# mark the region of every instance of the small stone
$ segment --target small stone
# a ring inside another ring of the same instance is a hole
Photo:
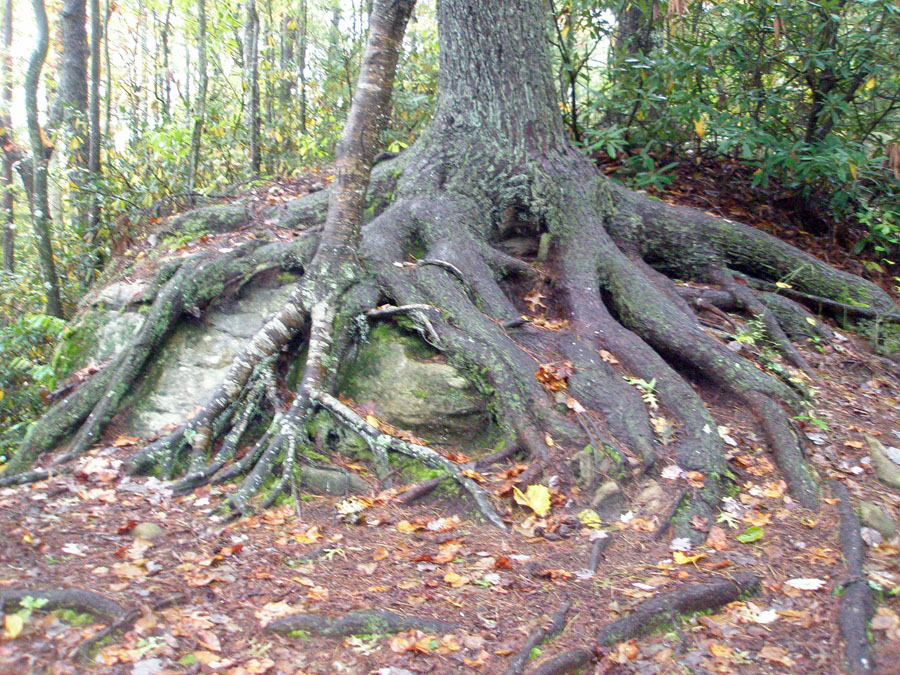
[[[743,347],[741,343],[737,341],[732,341],[727,344],[727,346],[730,350],[737,353],[741,351]]]
[[[162,528],[157,524],[152,522],[142,522],[131,529],[129,533],[133,537],[151,540],[161,535],[163,532]]]
[[[873,437],[867,435],[866,439],[868,443],[874,463],[875,472],[879,479],[886,485],[895,489],[900,490],[900,452],[893,448],[887,448],[879,441]]]
[[[615,481],[606,481],[598,487],[593,496],[590,505],[604,521],[615,520],[624,508],[626,502],[625,497],[621,490]]]
[[[877,531],[886,539],[892,538],[897,530],[897,525],[884,510],[879,505],[872,502],[864,501],[859,502],[860,519],[864,525]]]

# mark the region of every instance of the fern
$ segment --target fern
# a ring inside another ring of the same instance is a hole
[[[656,381],[653,377],[649,382],[641,378],[625,376],[622,378],[629,384],[635,387],[640,391],[642,399],[651,410],[656,410],[659,405],[659,400],[655,392]]]

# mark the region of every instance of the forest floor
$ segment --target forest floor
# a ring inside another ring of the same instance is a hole
[[[233,486],[223,485],[173,499],[167,485],[153,478],[129,477],[119,470],[137,440],[112,433],[79,462],[73,473],[23,487],[0,490],[0,590],[27,586],[36,598],[48,590],[79,588],[101,594],[133,614],[120,630],[93,645],[88,663],[78,661],[76,651],[111,623],[77,610],[45,612],[31,602],[6,608],[5,630],[0,630],[0,673],[338,673],[502,673],[533,631],[568,602],[572,603],[562,634],[532,650],[530,665],[572,648],[590,646],[600,629],[644,600],[688,584],[752,571],[763,578],[759,592],[709,613],[681,616],[646,636],[599,651],[594,673],[839,673],[845,671],[837,618],[841,587],[848,579],[840,551],[837,502],[827,490],[819,513],[807,512],[791,499],[748,413],[708,387],[704,391],[726,443],[737,486],[717,523],[706,523],[708,542],[687,552],[660,529],[665,516],[691,479],[671,468],[627,489],[628,509],[619,519],[599,524],[577,520],[589,497],[563,482],[544,518],[513,502],[509,488],[523,466],[510,461],[484,473],[485,486],[509,504],[509,533],[484,525],[462,497],[442,488],[411,505],[399,505],[388,490],[363,499],[304,496],[297,511],[290,503],[222,526],[205,516]],[[854,499],[874,502],[900,523],[900,496],[876,479],[865,434],[900,447],[900,377],[856,335],[842,332],[832,344],[800,348],[822,378],[814,413],[796,421],[808,438],[808,456],[822,478],[844,482]],[[865,529],[868,580],[881,588],[870,634],[876,673],[896,673],[900,637],[900,538],[886,540]],[[290,636],[263,631],[267,624],[296,611],[334,617],[362,609],[390,610],[401,616],[440,620],[453,625],[442,631],[410,629],[389,635],[367,630],[329,638],[304,629]],[[835,237],[812,238],[799,231],[789,238],[814,242],[806,248],[840,266],[856,266]],[[670,198],[696,204],[704,179],[695,175],[690,181],[675,181]],[[586,570],[593,543],[603,530],[611,538],[595,573]],[[262,201],[279,200],[298,191],[289,185],[259,194]],[[735,207],[757,214],[743,203],[705,209],[738,218]],[[743,346],[750,359],[759,357],[757,346]],[[346,468],[369,474],[347,459]],[[188,246],[216,245],[212,239]]]

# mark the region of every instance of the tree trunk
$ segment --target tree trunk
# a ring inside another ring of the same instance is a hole
[[[212,397],[181,428],[145,446],[128,463],[132,471],[187,472],[176,491],[246,474],[228,502],[243,514],[271,474],[281,474],[263,508],[294,483],[294,469],[308,448],[330,449],[301,422],[314,410],[322,411],[369,443],[380,480],[389,479],[388,453],[401,453],[442,470],[464,487],[488,522],[503,528],[497,505],[464,471],[432,448],[392,435],[334,396],[339,362],[358,338],[359,324],[402,312],[423,336],[492,395],[495,419],[530,466],[520,479],[527,486],[547,467],[563,481],[581,480],[590,496],[602,475],[625,485],[663,462],[691,473],[668,517],[678,535],[704,540],[699,523],[709,522],[731,475],[714,417],[686,377],[707,381],[753,414],[798,503],[815,509],[819,495],[818,479],[803,458],[803,441],[789,420],[804,402],[804,387],[818,376],[785,334],[779,317],[812,318],[788,298],[754,291],[789,277],[795,297],[887,321],[900,322],[900,312],[889,296],[873,284],[834,269],[763,232],[691,209],[673,207],[613,184],[572,147],[559,112],[547,49],[544,0],[442,0],[437,7],[441,47],[438,103],[432,122],[409,151],[374,168],[369,191],[363,189],[384,119],[406,2],[379,0],[374,5],[368,48],[344,133],[331,189],[263,214],[284,227],[314,227],[292,241],[274,245],[279,261],[303,275],[289,300],[247,344]],[[85,451],[98,437],[163,335],[185,310],[209,303],[226,270],[240,280],[270,248],[255,243],[223,255],[211,251],[188,260],[162,285],[142,330],[116,360],[35,424],[0,484],[33,479],[43,473],[18,474],[38,455],[75,433],[63,461]],[[709,297],[757,318],[786,360],[788,380],[760,369],[701,328],[696,289],[675,285],[674,278],[719,286]],[[297,342],[307,358],[293,398],[280,394],[273,356]],[[265,408],[273,421],[240,460],[236,451],[251,419]],[[531,238],[538,255],[506,245],[513,238]],[[576,477],[567,469],[575,452],[591,469]],[[673,425],[674,437],[659,437],[660,418]],[[372,220],[360,228],[360,212],[372,213]]]
[[[258,175],[260,168],[259,132],[260,126],[259,103],[258,52],[259,29],[260,25],[255,0],[248,0],[246,4],[246,14],[244,38],[244,74],[246,102],[247,125],[249,137],[249,166],[253,175]]]
[[[101,177],[101,145],[100,102],[101,54],[102,29],[100,4],[99,0],[91,0],[91,10],[90,14],[91,24],[90,60],[91,66],[89,120],[89,156],[88,167],[90,180],[94,183],[98,183]],[[91,194],[89,213],[89,225],[92,242],[96,240],[97,232],[100,226],[101,210],[100,201],[97,191],[93,190]],[[95,256],[94,268],[98,261]]]
[[[15,265],[15,230],[13,180],[13,159],[6,150],[3,154],[2,187],[2,207],[4,223],[3,228],[3,269],[13,273]],[[0,75],[2,79],[2,113],[0,113],[0,126],[11,141],[11,134],[12,126],[10,114],[12,102],[12,57],[11,53],[12,35],[13,0],[5,0],[2,30],[3,34],[2,41],[4,50]]]
[[[57,94],[61,112],[61,127],[64,131],[65,155],[67,160],[70,189],[70,215],[72,231],[84,234],[87,230],[89,178],[88,92],[87,75],[88,47],[86,27],[86,0],[65,0],[60,11],[60,28],[62,44],[59,86]]]
[[[190,194],[194,192],[199,168],[203,128],[205,123],[207,90],[208,80],[206,50],[206,9],[205,0],[197,0],[198,20],[197,48],[198,54],[198,87],[196,100],[193,111],[193,127],[191,140],[190,159],[186,191]]]
[[[38,117],[37,94],[41,71],[45,62],[49,43],[49,29],[46,11],[43,0],[32,0],[38,32],[38,41],[29,63],[25,84],[25,103],[27,120],[32,151],[33,175],[33,197],[32,220],[40,265],[46,293],[46,313],[61,318],[63,314],[55,263],[50,228],[51,224],[49,207],[47,177],[49,153],[53,148],[45,146]]]
[[[308,13],[307,0],[300,0],[297,56],[299,89],[300,129],[302,133],[306,133],[307,127],[306,75],[307,44],[308,38]]]

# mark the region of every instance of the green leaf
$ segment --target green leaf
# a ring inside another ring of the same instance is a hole
[[[736,539],[742,543],[751,543],[762,539],[764,533],[763,529],[757,526],[751,526],[746,531],[741,534],[737,535]]]

